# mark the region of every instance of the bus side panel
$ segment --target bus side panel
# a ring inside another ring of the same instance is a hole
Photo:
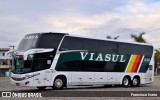
[[[145,73],[141,73],[142,77],[141,80],[141,84],[152,83],[154,79],[154,52],[153,54],[150,61],[147,71]]]
[[[121,84],[121,79],[120,81],[121,77],[121,73],[119,72],[107,72],[107,84],[111,84],[109,85],[116,84]]]
[[[99,84],[97,85],[105,84],[103,85],[107,84],[107,72],[95,72],[95,79],[94,84],[96,85]]]

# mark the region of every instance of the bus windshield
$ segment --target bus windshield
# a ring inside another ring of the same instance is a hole
[[[24,61],[23,56],[17,55],[13,57],[13,64],[11,70],[13,73],[18,74],[22,74],[32,72],[38,71],[50,68],[52,63],[52,61],[55,55],[55,51],[51,52],[40,53],[28,55],[27,60],[25,60]]]
[[[13,58],[13,65],[11,71],[14,73],[19,73],[20,74],[24,73],[31,72],[32,68],[32,60],[30,59],[27,60],[23,60],[23,56],[16,56],[14,57]]]

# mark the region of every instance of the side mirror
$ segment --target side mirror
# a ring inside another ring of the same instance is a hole
[[[11,59],[12,54],[17,50],[11,50],[5,53],[5,61],[7,59]]]

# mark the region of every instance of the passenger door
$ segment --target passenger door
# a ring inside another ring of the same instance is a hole
[[[52,69],[48,69],[46,70],[45,71],[45,79],[44,77],[45,86],[52,86],[53,85],[52,80],[52,76],[53,70]]]
[[[45,85],[48,86],[52,86],[53,85],[52,81],[52,77],[53,69],[46,69],[45,72],[45,80],[44,78],[45,82]],[[46,60],[46,68],[50,68],[52,63],[52,58],[49,59],[48,57]]]
[[[53,71],[48,68],[50,68],[52,63],[51,60],[47,60],[47,58],[43,57],[37,57],[34,62],[35,66],[35,73],[34,71],[35,74],[38,73],[40,74],[37,76],[35,76],[34,81],[34,85],[37,86],[51,86],[52,72]]]

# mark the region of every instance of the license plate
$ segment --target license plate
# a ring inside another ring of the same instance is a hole
[[[16,83],[16,86],[20,86],[20,83]]]

